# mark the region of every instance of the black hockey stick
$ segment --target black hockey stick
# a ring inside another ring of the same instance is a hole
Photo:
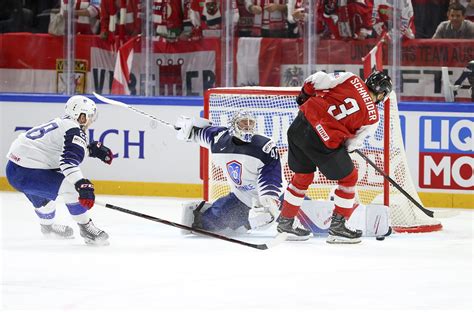
[[[446,211],[435,212],[425,208],[407,192],[395,181],[388,175],[382,170],[371,160],[363,153],[357,149],[354,151],[359,155],[366,161],[378,172],[386,179],[396,188],[408,199],[424,213],[428,216],[434,218],[436,217],[441,218],[446,217],[453,216],[458,214],[458,212],[450,211],[452,212]]]
[[[284,241],[287,237],[286,233],[280,233],[272,240],[266,243],[262,244],[255,244],[235,239],[201,229],[191,227],[170,221],[148,215],[116,206],[111,204],[105,203],[101,203],[96,201],[96,204],[103,206],[110,209],[115,210],[142,218],[161,223],[174,227],[211,237],[242,245],[253,248],[261,250],[265,250],[278,244]]]

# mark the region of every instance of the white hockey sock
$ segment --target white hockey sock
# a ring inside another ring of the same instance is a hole
[[[71,215],[73,219],[76,223],[83,224],[87,224],[89,222],[90,218],[87,211],[82,214],[76,215]]]

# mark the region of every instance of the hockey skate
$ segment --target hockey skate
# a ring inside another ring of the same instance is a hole
[[[311,232],[304,227],[299,221],[296,217],[292,218],[287,218],[280,216],[278,222],[277,231],[280,233],[288,233],[287,240],[294,241],[301,241],[310,239]]]
[[[346,220],[342,215],[334,213],[332,216],[331,224],[329,228],[329,235],[326,242],[332,244],[355,244],[361,242],[362,230],[352,230],[346,227],[345,224]]]
[[[68,239],[70,239],[74,238],[74,234],[72,228],[68,226],[59,224],[54,224],[48,225],[41,224],[41,231],[45,236],[52,237]]]
[[[96,227],[93,223],[91,218],[87,224],[78,224],[78,225],[80,229],[80,234],[84,239],[86,244],[91,245],[109,245],[109,243],[108,238],[109,238],[108,234],[104,231]]]

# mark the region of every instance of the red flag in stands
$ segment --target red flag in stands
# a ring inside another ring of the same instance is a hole
[[[119,49],[117,57],[118,61],[117,60],[115,64],[113,80],[112,85],[111,94],[129,95],[130,91],[128,87],[128,83],[130,80],[130,70],[131,72],[135,44],[140,43],[140,37],[134,37],[123,45]]]
[[[376,45],[363,59],[364,69],[364,77],[368,77],[373,70],[382,71],[383,69],[383,57],[382,59],[383,53],[383,48],[382,44],[384,42],[382,38]]]

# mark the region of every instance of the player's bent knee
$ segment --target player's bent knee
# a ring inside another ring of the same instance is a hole
[[[314,172],[310,173],[297,173],[292,177],[291,184],[297,188],[301,190],[306,190],[313,181],[314,177]]]
[[[348,187],[352,187],[356,185],[358,180],[358,171],[355,167],[347,176],[339,180],[338,181],[338,185]]]

